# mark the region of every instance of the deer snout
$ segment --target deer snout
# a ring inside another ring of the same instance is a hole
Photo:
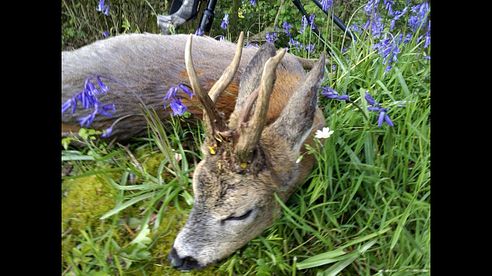
[[[178,254],[175,248],[173,247],[168,256],[168,259],[171,264],[172,267],[178,269],[182,271],[189,271],[189,270],[202,268],[202,266],[194,258],[189,256],[181,257]]]

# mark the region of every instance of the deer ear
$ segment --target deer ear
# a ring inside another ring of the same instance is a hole
[[[240,81],[240,85],[237,99],[235,107],[235,110],[241,110],[250,94],[259,87],[261,79],[263,68],[267,60],[271,57],[275,56],[276,50],[274,46],[270,43],[264,43],[259,49],[250,61],[241,76]]]
[[[280,138],[285,139],[291,147],[292,150],[297,152],[311,131],[313,126],[314,117],[317,106],[317,93],[324,75],[325,58],[323,54],[314,66],[312,70],[308,73],[304,82],[294,93],[283,110],[279,118],[266,130],[274,133]]]

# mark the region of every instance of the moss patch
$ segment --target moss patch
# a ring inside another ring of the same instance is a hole
[[[115,206],[115,198],[116,190],[96,176],[92,175],[63,181],[62,186],[63,195],[62,200],[62,258],[73,248],[74,244],[73,238],[79,234],[80,230],[84,230],[89,227],[94,229],[95,233],[104,231],[105,227],[105,221],[100,221],[100,217]]]

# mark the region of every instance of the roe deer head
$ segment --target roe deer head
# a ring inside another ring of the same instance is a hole
[[[299,79],[289,79],[288,75],[293,73],[279,65],[286,52],[285,48],[277,51],[272,44],[266,43],[259,49],[246,67],[240,78],[238,95],[234,110],[227,121],[222,112],[216,108],[215,103],[234,77],[240,60],[243,42],[243,33],[241,33],[234,58],[221,77],[212,87],[208,93],[202,88],[195,72],[192,56],[192,35],[190,35],[185,48],[185,64],[191,85],[204,110],[203,117],[205,125],[206,137],[202,148],[203,158],[194,171],[193,179],[194,205],[184,227],[178,234],[168,257],[173,267],[183,270],[203,267],[225,258],[260,234],[280,215],[281,208],[274,198],[276,193],[284,202],[307,177],[313,165],[313,157],[305,156],[300,163],[295,161],[305,152],[304,144],[311,143],[315,132],[324,126],[324,118],[317,106],[317,94],[324,72],[324,56],[314,65],[311,71]]]

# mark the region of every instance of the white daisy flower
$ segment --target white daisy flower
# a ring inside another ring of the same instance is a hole
[[[324,138],[329,138],[334,132],[334,131],[329,129],[329,127],[325,127],[321,130],[317,130],[315,134],[315,138],[321,139]]]

